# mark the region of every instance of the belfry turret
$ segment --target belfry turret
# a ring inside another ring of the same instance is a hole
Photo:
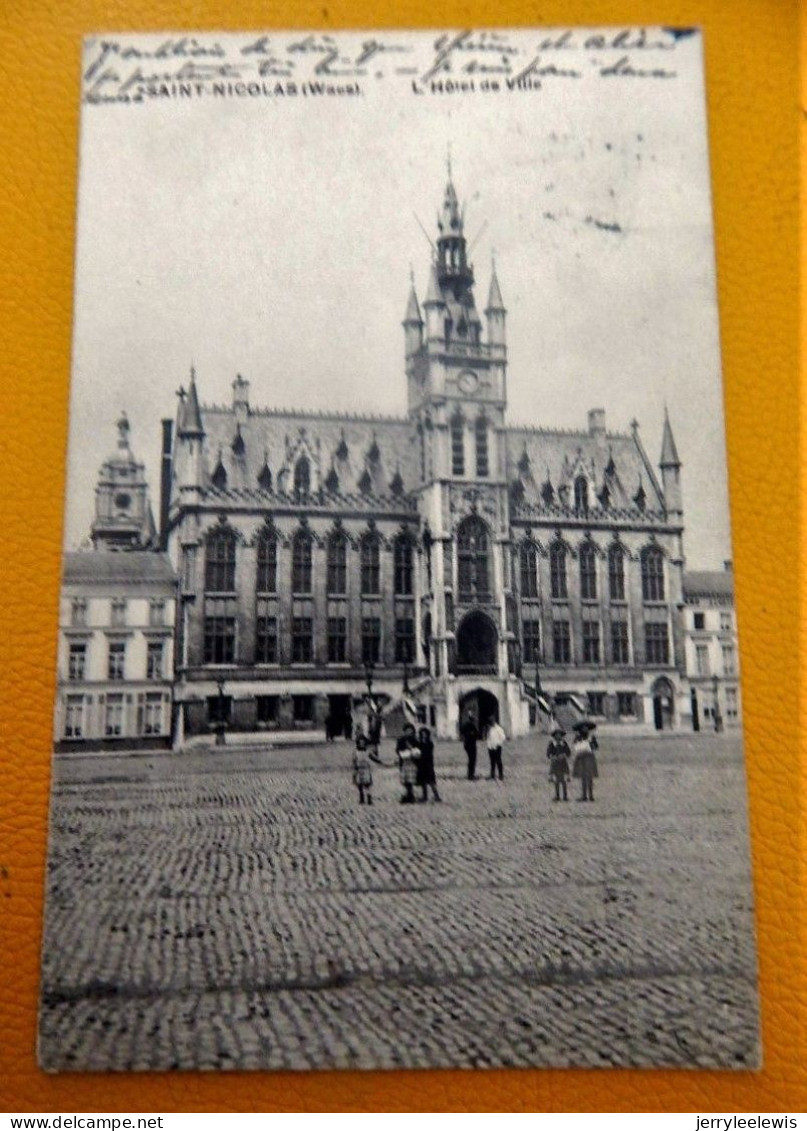
[[[123,412],[117,422],[118,437],[116,449],[104,462],[100,470],[96,489],[95,516],[91,530],[91,540],[95,549],[116,550],[156,549],[156,531],[150,504],[143,463],[136,459],[130,447],[130,426],[127,415]]]

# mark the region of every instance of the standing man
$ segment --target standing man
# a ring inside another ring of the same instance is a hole
[[[495,780],[497,769],[499,780],[503,780],[502,749],[507,736],[497,720],[492,719],[487,731],[487,745],[490,763],[490,780]]]
[[[479,732],[471,712],[468,712],[460,728],[463,743],[467,758],[467,780],[476,780],[477,743],[479,738]]]

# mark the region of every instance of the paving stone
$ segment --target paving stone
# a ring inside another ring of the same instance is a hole
[[[602,739],[596,803],[552,803],[543,750],[523,739],[507,747],[504,783],[464,781],[463,751],[454,743],[436,748],[442,804],[402,806],[395,769],[376,768],[373,808],[358,805],[346,745],[266,751],[228,748],[182,755],[90,756],[56,760],[43,969],[40,1056],[47,1069],[106,1069],[638,1065],[751,1068],[758,1060],[755,964],[742,761],[737,738],[676,738]]]

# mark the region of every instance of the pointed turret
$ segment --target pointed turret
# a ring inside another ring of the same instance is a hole
[[[666,467],[680,467],[680,461],[677,450],[667,408],[665,405],[665,412],[661,456],[659,465],[662,469]]]
[[[495,347],[503,353],[506,343],[506,313],[494,263],[492,270],[489,295],[486,310],[488,342],[491,347]]]
[[[201,438],[205,436],[201,415],[195,377],[195,371],[192,365],[191,370],[189,388],[182,401],[180,416],[177,433],[179,438]]]
[[[405,333],[405,356],[409,357],[420,349],[422,345],[423,322],[417,298],[413,276],[411,282],[410,291],[403,325]]]
[[[500,311],[504,313],[505,309],[497,276],[496,269],[494,263],[492,270],[488,301],[485,313],[488,314],[492,311]]]
[[[445,339],[445,332],[446,304],[439,284],[436,264],[433,261],[430,270],[429,282],[426,297],[424,303],[424,309],[426,316],[426,332],[429,340]]]
[[[669,516],[676,521],[683,521],[683,510],[681,476],[680,477],[681,463],[677,450],[668,412],[665,405],[665,412],[661,456],[659,465],[661,470],[662,484],[665,508]]]

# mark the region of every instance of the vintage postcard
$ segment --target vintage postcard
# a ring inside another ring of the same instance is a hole
[[[69,463],[39,1044],[45,1070],[277,1069],[594,1066],[753,1068],[760,1064],[756,970],[701,37],[693,28],[97,36],[85,43]]]

